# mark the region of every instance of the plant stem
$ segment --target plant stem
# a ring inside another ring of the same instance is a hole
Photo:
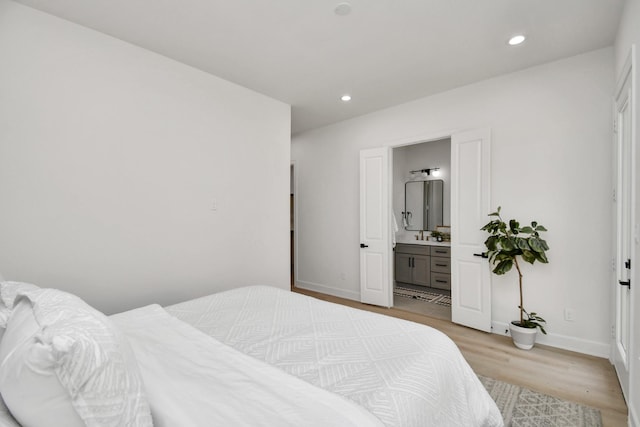
[[[514,261],[519,277],[520,304],[519,306],[520,310],[520,326],[524,326],[524,313],[523,315],[524,310],[523,305],[523,291],[522,280],[523,276],[521,272],[517,257],[514,257]]]

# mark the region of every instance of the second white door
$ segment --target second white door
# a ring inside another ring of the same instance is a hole
[[[490,210],[490,129],[482,129],[452,135],[451,213],[452,246],[451,251],[451,270],[452,322],[489,332],[491,328],[491,273],[489,263],[482,255],[486,250],[484,243],[487,236],[480,228],[488,221]]]

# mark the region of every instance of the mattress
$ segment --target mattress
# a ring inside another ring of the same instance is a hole
[[[498,409],[454,343],[444,334],[427,326],[331,303],[271,287],[256,286],[227,291],[166,307],[168,313],[232,348],[324,390],[337,394],[367,410],[386,426],[502,426],[503,422]]]

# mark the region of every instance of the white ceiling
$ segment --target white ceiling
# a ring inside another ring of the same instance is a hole
[[[502,74],[611,45],[614,40],[625,0],[351,0],[352,12],[344,17],[333,12],[341,0],[20,0],[19,2],[110,35],[190,65],[292,105],[293,134]],[[528,36],[524,44],[516,47],[507,46],[506,39],[520,31]],[[338,100],[343,93],[350,93],[354,98],[349,104]]]

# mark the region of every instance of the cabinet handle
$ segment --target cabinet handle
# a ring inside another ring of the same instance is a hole
[[[411,268],[411,257],[409,257],[408,260],[408,267]]]
[[[438,283],[445,283],[445,284],[449,282],[442,280],[435,279],[437,280],[434,280]]]
[[[438,263],[434,264],[439,267],[447,267],[447,264],[436,264]]]
[[[412,258],[412,268],[415,268],[415,258]]]

